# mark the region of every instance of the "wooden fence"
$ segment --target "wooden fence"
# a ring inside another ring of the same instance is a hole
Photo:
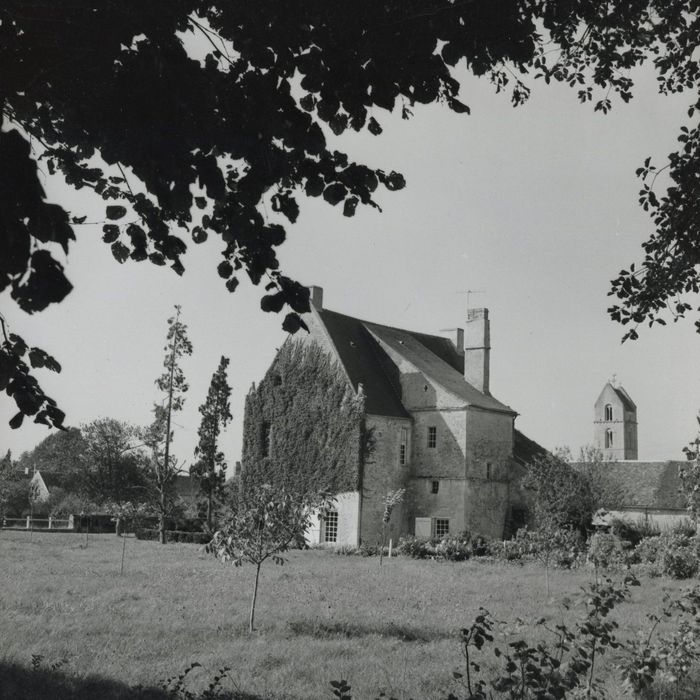
[[[68,517],[63,519],[50,517],[46,518],[32,518],[30,515],[22,518],[2,518],[2,528],[11,529],[42,530],[75,530],[74,515]]]

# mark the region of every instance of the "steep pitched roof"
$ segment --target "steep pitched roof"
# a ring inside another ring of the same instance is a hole
[[[679,468],[687,463],[680,461],[646,462],[637,461],[611,462],[606,465],[612,478],[623,487],[625,494],[624,508],[676,509],[684,509],[685,505],[683,497],[679,492],[680,487]]]
[[[514,435],[513,456],[517,462],[524,466],[532,462],[535,458],[547,456],[548,451],[536,442],[526,436],[518,430],[514,428]]]
[[[402,404],[400,382],[397,370],[382,347],[381,342],[404,358],[429,378],[460,399],[466,404],[490,410],[505,412],[516,415],[512,409],[491,396],[481,393],[464,379],[462,372],[463,361],[448,339],[368,322],[322,308],[317,312],[336,349],[339,358],[355,389],[362,382],[366,397],[366,409],[369,414],[408,417],[406,410]]]
[[[619,398],[625,410],[634,412],[638,409],[635,404],[625,389],[621,386],[615,387],[609,380],[603,388],[595,404],[599,403],[608,386],[612,392]]]
[[[369,414],[384,416],[409,417],[401,402],[401,394],[398,376],[392,376],[393,365],[377,342],[366,329],[362,321],[342,314],[323,309],[318,313],[336,349],[338,356],[355,390],[362,383],[366,398],[366,410]]]
[[[624,406],[625,410],[632,411],[636,411],[636,406],[629,395],[624,389],[623,387],[616,387],[612,386],[616,394],[620,399]]]

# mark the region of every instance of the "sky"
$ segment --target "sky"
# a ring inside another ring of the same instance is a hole
[[[682,459],[682,448],[696,433],[700,391],[700,340],[691,321],[642,329],[639,341],[621,343],[623,328],[608,319],[609,281],[624,267],[641,259],[640,245],[654,228],[636,200],[640,184],[634,173],[648,155],[663,163],[684,120],[688,97],[656,95],[654,74],[639,70],[634,99],[605,116],[579,104],[574,89],[535,82],[529,103],[516,109],[486,82],[465,75],[460,98],[471,107],[471,115],[455,115],[442,106],[416,107],[411,121],[378,109],[373,113],[385,130],[381,136],[349,134],[328,139],[359,162],[403,173],[408,185],[400,192],[378,192],[382,212],[360,206],[354,218],[342,217],[342,210],[317,199],[300,199],[301,214],[278,253],[285,274],[306,284],[324,287],[324,307],[367,320],[429,333],[465,324],[468,289],[471,307],[488,307],[491,320],[491,393],[517,411],[516,427],[546,447],[569,446],[574,452],[592,441],[593,404],[607,380],[615,376],[638,406],[640,460]],[[244,401],[251,384],[261,379],[285,337],[281,316],[260,311],[261,290],[242,277],[238,291],[230,295],[216,273],[222,245],[214,238],[187,251],[185,276],[145,263],[116,264],[97,224],[79,226],[65,267],[75,289],[63,302],[31,317],[20,312],[5,293],[0,296],[0,308],[15,332],[53,354],[64,367],[59,376],[43,370],[36,373],[42,385],[67,414],[67,425],[80,425],[102,416],[144,425],[150,422],[152,404],[159,398],[154,382],[162,370],[167,318],[179,303],[195,353],[181,363],[190,385],[183,411],[175,419],[175,453],[186,467],[192,462],[202,403],[221,355],[228,356],[233,419],[221,444],[230,466],[240,458]],[[17,431],[8,427],[15,404],[5,394],[0,405],[0,452],[11,449],[15,458],[47,436],[48,429],[28,423]],[[47,175],[47,197],[90,221],[103,219],[103,203],[75,193]]]

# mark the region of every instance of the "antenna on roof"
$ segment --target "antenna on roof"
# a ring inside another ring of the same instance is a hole
[[[470,296],[474,294],[482,294],[486,293],[486,290],[475,290],[470,289],[466,290],[463,290],[455,293],[460,294],[466,294],[467,302],[467,309],[471,308],[470,307]]]

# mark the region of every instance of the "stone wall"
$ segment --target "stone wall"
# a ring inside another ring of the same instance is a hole
[[[414,418],[413,431],[413,444],[412,473],[415,477],[464,479],[466,475],[466,461],[467,439],[466,435],[467,411],[463,407],[461,410],[424,410],[411,412]],[[435,447],[430,447],[428,442],[429,428],[435,428]]]
[[[381,540],[382,519],[384,511],[384,501],[388,492],[406,487],[410,472],[410,444],[408,452],[409,458],[406,465],[400,465],[399,450],[401,435],[401,428],[408,428],[410,436],[411,423],[410,419],[367,415],[367,429],[373,430],[375,448],[365,461],[362,477],[362,496],[360,522],[360,538],[363,543],[375,544]],[[405,503],[398,505],[393,511],[387,531],[387,539],[392,536],[395,542],[399,536],[408,532],[408,524]]]

